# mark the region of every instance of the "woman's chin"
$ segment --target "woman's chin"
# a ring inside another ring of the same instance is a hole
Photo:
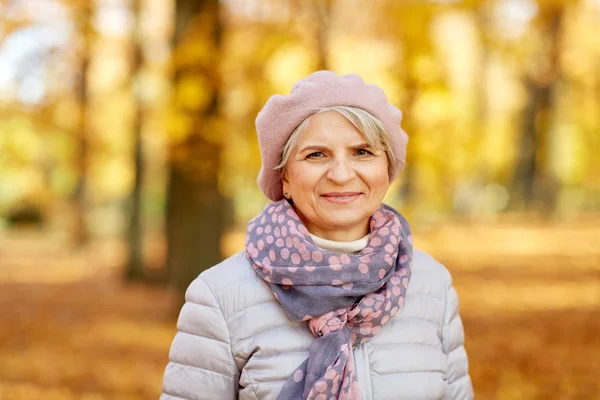
[[[343,232],[344,231],[353,231],[356,227],[363,226],[368,218],[360,218],[361,213],[354,211],[351,212],[337,213],[330,214],[323,218],[322,221],[328,221],[327,225],[331,230]]]

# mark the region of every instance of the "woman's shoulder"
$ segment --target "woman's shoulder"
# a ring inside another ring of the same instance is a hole
[[[199,280],[210,287],[213,292],[218,292],[231,285],[238,285],[245,281],[252,281],[258,279],[244,251],[240,251],[217,264],[203,271],[198,277],[195,282]],[[193,290],[194,283],[189,288]]]
[[[413,273],[423,273],[447,281],[449,285],[452,281],[451,273],[449,271],[444,265],[432,256],[424,251],[414,248],[413,251]]]
[[[226,320],[238,315],[242,311],[261,303],[276,301],[267,283],[258,277],[251,265],[244,251],[233,255],[214,266],[202,272],[189,287],[186,293],[186,300],[193,302],[197,302],[196,300],[210,297],[215,306],[219,308]]]
[[[224,304],[235,305],[247,304],[252,304],[256,301],[264,301],[272,297],[268,284],[259,278],[252,267],[248,258],[247,258],[245,250],[237,253],[229,257],[218,264],[204,271],[191,283],[186,292],[186,298],[193,299],[199,296],[206,296],[208,292],[212,292],[212,296],[216,299],[221,306],[227,308]],[[231,301],[231,299],[236,299],[240,301]]]

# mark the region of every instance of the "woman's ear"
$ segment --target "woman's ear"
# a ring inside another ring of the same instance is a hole
[[[282,184],[282,190],[284,194],[284,197],[288,199],[291,198],[289,187],[290,185],[287,176],[287,172],[283,172],[281,180]]]

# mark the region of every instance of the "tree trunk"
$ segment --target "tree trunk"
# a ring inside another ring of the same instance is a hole
[[[418,93],[418,83],[414,78],[413,73],[409,71],[407,75],[406,86],[407,95],[405,103],[403,105],[403,118],[401,124],[402,128],[407,134],[411,143],[416,143],[417,131],[417,127],[413,115],[414,104]],[[405,203],[410,204],[416,200],[415,197],[417,191],[415,179],[415,166],[418,165],[418,154],[416,149],[411,150],[407,147],[406,160],[406,167],[402,174],[402,184],[399,190]]]
[[[132,280],[142,279],[145,276],[144,271],[142,247],[143,232],[142,228],[141,199],[144,165],[143,159],[142,142],[143,107],[138,79],[142,68],[143,58],[141,43],[140,20],[140,0],[134,0],[133,6],[133,10],[136,20],[136,25],[133,36],[134,56],[131,75],[131,85],[136,109],[134,125],[134,154],[135,176],[134,184],[129,201],[129,205],[130,217],[127,238],[129,254],[125,272],[125,278]]]
[[[317,70],[328,70],[328,49],[330,25],[331,13],[332,15],[333,0],[324,0],[319,2],[315,5],[318,18],[317,30],[318,50],[318,61]]]
[[[518,161],[513,180],[513,191],[516,199],[513,204],[520,208],[527,208],[533,198],[533,189],[536,172],[536,148],[538,148],[536,126],[535,122],[539,111],[540,95],[538,88],[529,78],[526,82],[527,90],[529,94],[529,101],[524,112],[524,118],[521,135],[518,147]]]
[[[179,168],[171,168],[169,177],[167,219],[168,251],[168,262],[170,274],[170,280],[179,290],[184,290],[200,272],[216,264],[221,260],[220,247],[220,240],[223,234],[224,209],[223,200],[217,190],[216,179],[199,181],[194,179]],[[199,156],[210,158],[210,163],[218,165],[218,149],[213,146],[198,146],[203,148]]]
[[[199,77],[206,83],[211,94],[208,104],[201,109],[196,110],[176,104],[177,112],[184,114],[191,123],[192,130],[184,141],[172,146],[167,197],[167,239],[168,245],[167,260],[170,282],[183,291],[200,272],[216,264],[221,260],[220,241],[225,229],[224,222],[226,217],[227,203],[218,190],[218,177],[221,147],[214,138],[214,127],[211,123],[217,116],[219,97],[219,82],[217,68],[220,38],[219,5],[218,0],[176,0],[176,21],[174,46],[178,48],[183,42],[203,40],[210,49],[210,55],[206,57],[198,57],[176,66],[175,81],[175,91],[186,77]]]
[[[85,220],[86,208],[86,191],[88,147],[87,134],[88,127],[87,123],[88,105],[88,72],[90,60],[91,20],[91,1],[85,1],[78,15],[78,23],[81,34],[81,62],[77,90],[77,96],[79,107],[79,126],[75,135],[76,158],[75,163],[77,174],[77,179],[75,189],[71,199],[74,218],[74,224],[72,234],[72,241],[74,245],[78,247],[87,243],[89,239],[89,234]]]
[[[422,183],[418,181],[419,166],[423,162],[419,144],[421,140],[418,130],[417,122],[414,116],[414,107],[419,95],[426,89],[421,79],[415,60],[419,57],[433,52],[431,38],[429,32],[434,14],[431,7],[424,2],[397,2],[388,2],[382,9],[383,13],[382,19],[391,18],[397,21],[391,29],[400,47],[403,58],[401,75],[403,79],[404,101],[400,105],[403,115],[401,125],[403,130],[407,133],[409,140],[405,160],[406,166],[401,175],[401,185],[398,190],[404,204],[407,209],[417,210],[424,205],[426,199],[420,197]]]
[[[554,96],[556,85],[560,77],[560,71],[558,58],[560,53],[559,38],[562,24],[563,12],[562,8],[553,9],[545,20],[547,24],[544,30],[548,32],[550,43],[548,53],[544,56],[548,58],[548,68],[525,80],[529,95],[529,101],[524,113],[521,138],[518,153],[518,161],[513,180],[513,190],[516,198],[512,205],[524,209],[529,209],[534,203],[546,213],[551,212],[554,208],[558,187],[556,178],[552,175],[550,165],[551,125],[554,108]]]

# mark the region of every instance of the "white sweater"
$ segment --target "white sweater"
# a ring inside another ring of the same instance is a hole
[[[287,377],[306,359],[313,336],[304,322],[296,323],[290,321],[265,282],[256,275],[244,253],[239,253],[205,271],[191,284],[186,293],[186,303],[183,307],[178,322],[178,332],[172,344],[164,379],[161,400],[196,400],[275,399]],[[473,399],[473,391],[469,375],[462,323],[458,313],[458,298],[447,269],[427,254],[415,249],[412,274],[403,308],[369,341],[354,348],[355,365],[363,400]],[[340,247],[350,252],[359,251],[363,238]],[[320,238],[316,238],[315,244],[332,249]]]

